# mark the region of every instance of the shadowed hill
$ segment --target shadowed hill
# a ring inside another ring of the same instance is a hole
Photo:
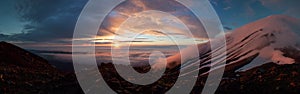
[[[25,68],[29,68],[37,70],[46,70],[44,69],[51,70],[53,72],[58,73],[58,71],[44,59],[21,48],[16,46],[9,43],[4,42],[0,42],[0,63],[1,65],[16,66]]]
[[[15,93],[50,93],[52,92],[57,94],[58,92],[59,94],[66,93],[81,93],[79,86],[77,84],[74,74],[67,75],[67,74],[61,72],[48,63],[46,60],[23,49],[6,42],[0,42],[0,93],[10,93],[8,94]]]

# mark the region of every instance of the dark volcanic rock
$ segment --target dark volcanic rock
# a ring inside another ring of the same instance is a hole
[[[278,94],[297,94],[300,90],[300,64],[298,63],[293,64],[289,65],[278,65],[271,62],[255,68],[248,70],[244,72],[239,72],[227,71],[224,75],[222,80],[216,92],[214,93],[221,94]],[[141,93],[146,94],[161,94],[163,93],[172,87],[174,83],[177,79],[178,73],[174,75],[169,75],[173,73],[171,73],[167,70],[165,75],[158,81],[150,85],[143,86],[137,85],[132,84],[126,81],[121,77],[118,74],[111,63],[106,64],[101,64],[100,71],[104,77],[107,83],[112,89],[121,94]],[[197,94],[201,93],[207,78],[206,76],[199,76],[197,82],[194,87],[193,91],[191,91],[191,94]],[[116,66],[122,66],[121,64]]]
[[[48,63],[46,60],[23,49],[8,43],[4,42],[0,42],[0,93],[10,93],[8,94],[15,93],[56,93],[54,94],[61,93],[82,93],[77,83],[76,84],[76,79],[74,75],[73,74],[67,75],[66,74],[61,72]]]
[[[52,71],[56,73],[59,72],[56,69],[49,64],[48,64],[47,60],[44,59],[25,50],[24,50],[21,48],[5,42],[0,42],[0,63],[1,65],[12,66],[16,66],[24,68],[30,68],[34,69],[39,70],[47,69]]]
[[[216,93],[223,94],[241,93],[246,94],[298,94],[300,91],[300,64],[283,65],[279,65],[272,63],[268,63],[263,65],[244,72],[234,73],[233,73],[229,76],[225,76],[220,85]]]

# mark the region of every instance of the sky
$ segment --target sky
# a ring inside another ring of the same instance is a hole
[[[0,18],[1,22],[0,26],[1,28],[0,33],[5,34],[11,35],[16,33],[20,33],[21,30],[22,32],[23,27],[23,25],[22,27],[23,22],[20,22],[18,15],[18,14],[15,9],[14,6],[16,2],[14,1],[9,1],[5,2],[1,2],[0,11],[1,16]]]
[[[70,46],[75,25],[78,17],[87,0],[9,0],[1,0],[0,7],[0,41],[7,41],[26,48],[44,47],[45,48],[51,46]],[[183,40],[189,37],[192,39],[198,40],[198,42],[205,42],[206,35],[203,31],[200,23],[195,18],[191,12],[181,5],[172,0],[129,0],[116,7],[107,17],[101,26],[97,38],[90,40],[100,45],[111,44],[111,37],[120,37],[123,39],[125,38],[116,33],[119,28],[118,26],[128,18],[135,20],[142,19],[141,22],[154,22],[151,24],[147,24],[147,26],[155,26],[156,22],[149,20],[148,21],[144,18],[152,18],[149,16],[141,16],[145,14],[135,15],[135,18],[130,14],[135,14],[147,10],[158,10],[170,13],[176,18],[169,17],[159,19],[161,24],[165,24],[171,27],[165,30],[148,30],[140,36],[140,40],[137,40],[133,43],[144,43],[158,40],[163,41],[161,44],[168,42],[164,37],[158,37],[162,39],[157,39],[158,36],[162,36],[162,31],[176,36]],[[280,14],[288,15],[293,17],[300,18],[300,14],[298,11],[300,8],[300,1],[296,0],[220,0],[210,0],[211,4],[212,4],[221,20],[225,30],[229,32],[234,29],[242,26],[246,24],[271,15]],[[129,30],[134,31],[140,31],[138,30],[133,30],[127,27],[134,25],[141,28],[141,27],[146,25],[127,22],[130,23],[122,26],[121,35],[127,35],[129,34],[123,31]],[[186,28],[182,27],[184,23],[192,32],[196,36],[191,37],[184,33]],[[174,21],[170,24],[166,24],[170,20]],[[162,17],[167,15],[157,15]],[[153,12],[151,13],[155,14],[158,12]],[[177,18],[177,20],[171,20]],[[126,43],[126,40],[122,42]]]

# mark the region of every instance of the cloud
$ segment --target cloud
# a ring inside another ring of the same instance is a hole
[[[143,21],[149,20],[149,22],[157,22],[157,24],[161,23],[163,21],[153,21],[153,18],[148,18],[144,16],[139,15],[135,15],[143,11],[156,10],[166,12],[171,14],[176,17],[186,25],[195,36],[200,37],[207,37],[206,33],[201,23],[191,11],[187,8],[174,0],[127,0],[121,4],[111,11],[102,24],[100,28],[98,36],[99,35],[105,35],[103,36],[110,35],[117,35],[119,34],[115,32],[119,29],[117,29],[127,18],[136,16],[136,18],[140,17]],[[157,25],[151,24],[147,24],[143,26],[152,27],[150,26],[154,27]],[[178,31],[177,29],[172,31],[176,32],[181,31],[183,30],[179,30]],[[169,23],[173,23],[175,22],[171,22]],[[165,27],[168,28],[170,27]]]
[[[49,1],[45,0],[26,0],[18,2],[15,7],[19,14],[21,20],[26,23],[23,28],[22,33],[15,34],[3,37],[2,40],[19,41],[49,42],[66,42],[72,38],[73,30],[75,26],[76,21],[82,9],[88,0],[53,0]],[[99,34],[104,35],[119,35],[115,32],[122,22],[126,20],[127,18],[145,10],[158,10],[170,13],[180,19],[193,33],[193,35],[200,35],[197,37],[207,37],[206,33],[200,21],[184,6],[178,3],[173,0],[127,0],[115,8],[106,18],[99,30]],[[237,26],[229,25],[234,28],[272,14],[278,13],[285,14],[296,17],[300,18],[299,5],[300,1],[294,0],[287,1],[285,0],[251,0],[247,1],[241,0],[210,0],[215,7],[221,18],[222,22],[229,23],[234,23],[238,24]]]
[[[28,50],[34,53],[45,54],[65,54],[72,55],[73,53],[72,52],[64,51],[57,51],[43,50]],[[75,52],[75,54],[86,54],[88,53],[79,52]]]
[[[0,32],[0,40],[3,40],[7,38],[8,36],[9,35],[1,34]]]
[[[95,44],[114,44],[111,42],[95,42]]]
[[[153,42],[155,41],[150,41],[142,40],[138,41],[140,40],[135,40],[131,41],[118,41],[121,42],[125,42],[129,43],[138,42]]]
[[[157,36],[164,36],[168,35],[160,31],[154,30],[149,30],[142,33],[145,34]]]
[[[227,10],[231,9],[231,7],[229,6],[226,7],[222,9]]]
[[[11,35],[9,36],[15,38],[13,39],[9,38],[5,40],[18,41],[30,41],[43,43],[44,42],[68,42],[64,40],[72,38],[74,28],[78,17],[87,0],[53,0],[49,1],[45,0],[26,0],[24,1],[18,2],[15,7],[18,12],[20,18],[25,24],[21,33]]]
[[[2,34],[0,32],[0,41],[7,41],[19,42],[21,42],[16,40],[21,40],[15,37],[10,35]],[[15,41],[13,41],[13,40],[14,40]]]
[[[22,32],[20,33],[9,35],[0,35],[3,36],[1,39],[7,41],[18,41],[40,43],[70,43],[72,38],[75,25],[78,17],[87,0],[53,0],[49,1],[41,0],[26,0],[18,2],[15,7],[19,15],[21,21],[25,23]],[[192,31],[193,35],[197,35],[197,37],[207,37],[206,33],[200,21],[198,21],[191,11],[190,11],[182,5],[172,0],[168,1],[162,0],[150,0],[152,1],[144,0],[127,0],[118,6],[112,11],[109,13],[99,29],[99,35],[109,36],[110,35],[120,35],[115,32],[121,24],[128,18],[132,16],[137,13],[147,10],[158,10],[162,11],[167,12],[177,17]],[[176,29],[169,27],[164,27],[175,32],[166,33],[169,35],[172,34],[182,34],[178,32],[183,30],[180,29]]]

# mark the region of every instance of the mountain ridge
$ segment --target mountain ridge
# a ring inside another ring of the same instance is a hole
[[[295,50],[299,51],[300,38],[297,34],[300,30],[300,20],[288,16],[280,15],[272,15],[254,22],[250,23],[239,28],[231,32],[226,34],[226,54],[217,54],[217,57],[226,57],[226,64],[225,71],[235,70],[238,68],[242,68],[247,65],[249,69],[268,62],[273,62],[279,64],[291,64],[295,63],[296,56],[292,58],[284,55],[287,54],[277,49],[290,48],[297,49]],[[194,70],[186,72],[188,73],[197,71],[205,68],[209,68],[212,66],[222,66],[223,61],[215,57],[211,58],[212,52],[218,53],[220,48],[225,47],[224,45],[220,44],[215,48],[210,48],[210,42],[203,44],[199,45],[199,55],[200,61],[189,62],[187,63],[181,63],[184,65],[183,69]],[[180,54],[167,58],[168,62],[168,66],[174,66],[174,64],[180,64]],[[191,66],[197,65],[197,63],[200,63],[200,67],[197,69],[190,69]],[[246,63],[245,60],[253,57],[254,56],[256,57]],[[253,61],[259,62],[263,62],[263,63],[255,65]],[[218,43],[218,38],[210,40],[213,41],[217,41]],[[218,62],[210,62],[212,61],[220,61]],[[186,50],[189,51],[194,51],[192,50]],[[189,53],[188,51],[184,53]],[[179,60],[175,59],[178,58]]]
[[[37,55],[33,54],[32,53],[21,48],[12,44],[2,41],[0,43],[0,50],[1,62],[11,62],[8,65],[12,64],[16,66],[32,68],[43,69],[47,67],[51,68],[51,69],[55,70],[53,66],[49,64],[47,60]],[[17,61],[18,62],[13,62],[13,61]],[[36,64],[31,64],[34,63]],[[19,55],[21,56],[18,56]]]
[[[41,57],[12,44],[5,42],[0,42],[0,92],[3,93],[15,94],[16,93],[57,93],[61,94],[64,93],[70,93],[74,94],[78,93],[81,94],[82,92],[78,84],[76,79],[75,74],[71,73],[70,74],[62,72],[57,69],[48,63],[46,59],[44,59]]]

